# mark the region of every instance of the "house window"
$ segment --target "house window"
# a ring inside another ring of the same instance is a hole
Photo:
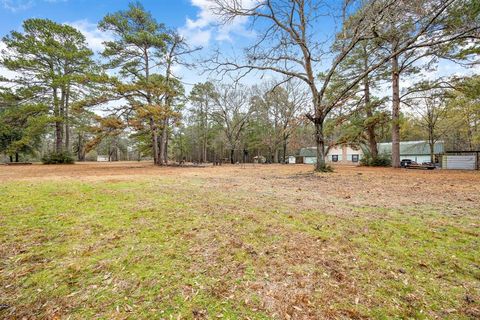
[[[353,154],[352,157],[352,162],[359,162],[359,155],[357,154]]]
[[[338,155],[332,155],[332,162],[338,162]]]

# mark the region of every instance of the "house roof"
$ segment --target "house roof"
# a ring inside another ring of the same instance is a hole
[[[428,141],[407,141],[403,142],[400,142],[400,155],[430,155],[430,149]],[[391,154],[392,146],[391,141],[386,143],[377,143],[379,154]],[[299,156],[308,157],[316,157],[316,147],[307,147],[300,149]],[[434,146],[434,154],[444,154],[444,141],[437,141]]]
[[[306,148],[301,148],[299,152],[299,156],[308,157],[316,157],[317,155],[317,147],[304,147]],[[350,145],[350,148],[353,150],[361,150],[361,148],[357,146]],[[337,148],[341,148],[342,146],[343,145],[338,145]],[[333,150],[331,148],[329,152]],[[328,149],[324,150],[327,152]]]
[[[299,154],[299,156],[308,157],[316,157],[317,154],[315,153],[317,152],[316,147],[309,147],[305,148],[301,148]]]
[[[427,141],[407,141],[405,142],[400,142],[400,155],[430,155],[430,147]],[[391,154],[392,150],[392,142],[386,143],[377,143],[379,154]],[[444,153],[444,141],[437,141],[434,146],[434,154],[440,154]]]

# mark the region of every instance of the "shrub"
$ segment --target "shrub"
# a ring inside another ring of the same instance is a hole
[[[369,153],[365,153],[360,162],[362,166],[382,167],[386,167],[391,166],[391,160],[390,155],[386,154],[381,154],[376,158],[372,158],[372,157]]]
[[[72,164],[74,163],[74,159],[69,152],[56,152],[50,153],[43,157],[42,159],[42,163],[45,164]]]

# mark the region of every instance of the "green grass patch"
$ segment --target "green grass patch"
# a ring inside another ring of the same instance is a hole
[[[270,193],[262,202],[245,202],[251,195],[244,191],[230,193],[207,187],[202,179],[196,177],[179,182],[171,178],[102,182],[48,181],[38,182],[18,182],[0,185],[0,236],[2,261],[0,265],[0,304],[9,305],[0,316],[39,317],[69,316],[73,319],[97,318],[232,319],[268,319],[311,310],[311,316],[319,315],[385,319],[428,319],[433,317],[467,319],[474,317],[478,307],[480,274],[478,215],[451,216],[431,208],[415,207],[399,209],[348,206],[344,201],[338,206],[349,210],[348,214],[318,210],[304,211],[288,199],[279,199]]]

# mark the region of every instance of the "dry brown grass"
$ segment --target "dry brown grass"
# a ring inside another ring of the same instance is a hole
[[[310,165],[257,165],[198,168],[161,168],[143,163],[91,163],[61,166],[0,167],[0,185],[6,210],[0,216],[0,238],[4,243],[0,252],[8,261],[0,266],[0,285],[9,287],[0,297],[0,302],[10,306],[0,314],[8,318],[36,317],[173,318],[229,318],[327,319],[406,318],[480,318],[480,263],[479,259],[480,173],[474,172],[397,170],[382,168],[336,167],[334,173],[314,174]],[[62,221],[65,225],[34,227],[45,216]],[[96,286],[109,281],[112,288],[106,287],[100,302]],[[43,290],[36,297],[31,294],[39,289]]]

